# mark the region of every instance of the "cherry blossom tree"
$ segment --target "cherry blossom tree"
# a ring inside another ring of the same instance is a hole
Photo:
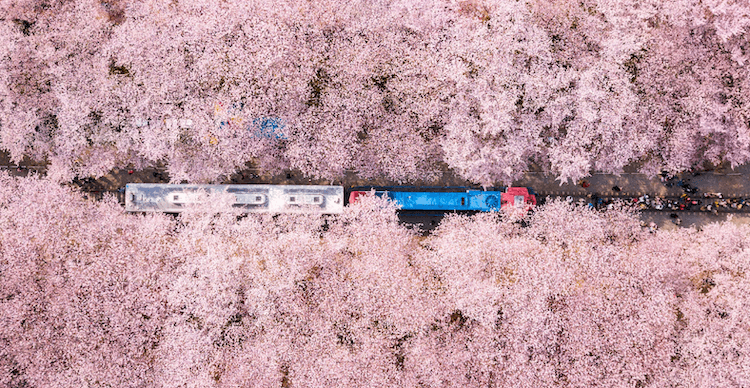
[[[248,217],[237,223],[232,215],[214,217],[209,213],[191,213],[183,217],[175,242],[185,254],[167,291],[169,317],[163,334],[164,345],[160,347],[160,381],[166,386],[197,385],[277,384],[285,379],[296,385],[369,385],[375,383],[391,385],[400,378],[398,365],[403,339],[415,335],[432,322],[441,305],[434,294],[423,292],[424,268],[412,252],[417,248],[414,233],[398,225],[393,207],[376,198],[366,198],[340,218],[329,222],[326,232],[321,232],[321,219],[307,216],[271,217]],[[415,305],[426,306],[415,310]]]
[[[746,67],[736,62],[714,30],[706,27],[671,29],[668,36],[661,36],[648,50],[654,54],[633,67],[639,72],[635,81],[648,103],[640,112],[642,117],[660,118],[664,121],[658,130],[663,133],[655,156],[661,159],[667,170],[677,172],[707,162],[718,164],[725,160],[735,165],[748,161],[748,116],[745,107],[748,98],[742,91],[747,88],[747,75]],[[667,77],[675,81],[665,82],[663,77]],[[655,58],[667,58],[667,62]]]
[[[383,177],[400,182],[434,178],[444,162],[464,177],[481,184],[512,183],[535,162],[562,182],[580,179],[594,170],[617,173],[630,162],[641,162],[645,172],[681,171],[706,162],[741,164],[748,159],[747,69],[747,2],[643,1],[460,1],[302,2],[222,4],[192,0],[167,4],[152,2],[7,2],[8,13],[1,22],[0,101],[0,142],[16,161],[25,156],[50,162],[49,174],[62,182],[76,176],[99,176],[112,167],[129,163],[139,168],[164,161],[175,181],[216,181],[251,162],[271,173],[293,167],[312,177],[336,179],[351,168],[367,178]],[[265,117],[280,121],[285,129],[283,138],[258,136],[253,123]]]
[[[538,163],[562,182],[580,179],[595,170],[617,173],[627,164],[640,158],[651,147],[647,129],[632,125],[632,114],[639,102],[628,80],[629,76],[623,63],[641,48],[643,39],[636,32],[621,28],[598,11],[596,2],[512,2],[493,4],[467,1],[458,8],[457,19],[452,29],[453,46],[445,52],[449,75],[455,80],[458,93],[446,128],[447,136],[443,145],[448,163],[468,178],[486,185],[499,181],[509,183],[519,178],[532,161]]]
[[[0,328],[0,383],[10,386],[102,385],[175,387],[194,386],[488,386],[676,386],[743,385],[750,379],[745,360],[750,349],[747,331],[749,293],[746,279],[748,227],[724,223],[703,228],[649,233],[641,230],[636,213],[624,206],[601,212],[553,200],[522,219],[503,213],[450,216],[428,237],[399,224],[393,204],[374,196],[365,196],[339,216],[281,215],[241,215],[231,211],[225,194],[190,208],[179,216],[126,214],[112,199],[97,203],[46,178],[12,178],[3,173],[0,177],[0,303],[4,312]]]
[[[425,363],[431,366],[424,373],[436,382],[460,379],[464,384],[513,386],[523,382],[529,386],[568,384],[572,386],[626,386],[638,384],[664,384],[670,380],[663,370],[669,369],[671,352],[674,344],[669,334],[672,329],[674,315],[670,300],[669,277],[652,276],[661,263],[649,262],[650,257],[641,257],[626,246],[651,237],[640,232],[634,217],[626,212],[614,211],[605,215],[582,209],[570,209],[568,204],[554,202],[530,219],[528,229],[490,214],[472,218],[456,217],[441,225],[431,245],[434,263],[455,309],[451,322],[454,338],[470,338],[471,348],[463,349],[459,344],[456,357],[439,357],[440,352],[428,353]],[[447,345],[440,336],[420,345],[433,350]],[[466,375],[451,373],[455,369],[473,372]]]
[[[328,178],[340,177],[345,169],[357,167],[366,175],[389,174],[397,181],[435,172],[430,130],[441,122],[428,106],[408,107],[416,94],[425,95],[427,89],[413,84],[424,77],[419,52],[403,58],[397,52],[412,52],[421,45],[419,37],[388,23],[395,23],[384,4],[352,3],[345,7],[333,2],[291,2],[269,8],[261,1],[218,7],[212,2],[193,1],[168,4],[142,2],[119,5],[115,11],[94,3],[56,4],[53,13],[22,6],[2,24],[9,43],[4,44],[3,143],[17,161],[24,155],[51,161],[50,175],[66,181],[75,175],[98,175],[118,164],[132,163],[139,168],[158,161],[165,161],[174,180],[215,181],[251,160],[271,172],[284,168],[297,168],[309,175]],[[288,129],[284,141],[255,136],[251,121],[266,117],[278,118]],[[237,119],[220,126],[215,106],[243,106]]]
[[[69,189],[36,178],[14,179],[3,173],[0,177],[1,197],[0,223],[3,231],[0,237],[0,288],[2,309],[0,335],[0,386],[102,386],[106,385],[139,386],[153,381],[154,350],[160,346],[165,311],[160,290],[160,274],[171,255],[168,233],[170,224],[166,216],[156,215],[145,218],[123,217],[122,208],[112,199],[96,204]]]
[[[748,337],[748,281],[745,273],[748,263],[748,255],[746,243],[749,230],[745,224],[740,226],[730,223],[709,225],[702,232],[688,231],[660,238],[671,238],[671,244],[660,243],[662,255],[667,248],[683,260],[678,261],[684,269],[684,274],[676,290],[675,312],[676,344],[673,357],[676,361],[675,376],[685,386],[731,385],[741,386],[747,384],[750,374],[746,365],[750,341]]]
[[[653,174],[660,169],[675,172],[701,166],[706,162],[714,164],[727,161],[734,165],[746,162],[748,154],[746,96],[741,91],[747,88],[746,57],[747,53],[745,28],[748,24],[747,2],[703,2],[687,1],[665,2],[626,2],[604,2],[599,9],[621,29],[640,32],[640,50],[621,63],[629,75],[632,86],[641,102],[635,111],[633,124],[641,129],[655,146],[645,151],[642,157],[645,171]]]

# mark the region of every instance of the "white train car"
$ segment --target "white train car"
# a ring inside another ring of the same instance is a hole
[[[131,183],[126,185],[125,196],[125,210],[132,212],[158,212],[177,213],[182,211],[191,204],[200,203],[207,200],[209,194],[225,192],[234,195],[234,201],[232,206],[248,213],[303,213],[338,214],[343,211],[344,201],[344,190],[342,186],[304,185],[243,185],[239,184],[225,185],[190,184],[161,184]]]

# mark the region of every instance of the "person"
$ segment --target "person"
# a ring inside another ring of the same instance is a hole
[[[612,187],[612,190],[616,192],[620,192],[621,190],[622,189],[618,186],[616,185]]]
[[[590,185],[588,181],[584,180],[581,181],[581,186],[584,188],[588,188]]]

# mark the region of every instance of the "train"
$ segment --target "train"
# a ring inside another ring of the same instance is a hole
[[[446,191],[442,189],[391,187],[360,187],[348,190],[349,195],[345,196],[344,186],[322,185],[273,185],[251,184],[214,185],[204,184],[167,184],[129,183],[125,189],[125,210],[131,212],[153,212],[180,213],[192,204],[206,202],[209,194],[226,192],[234,196],[232,206],[245,213],[302,213],[339,214],[343,212],[346,203],[356,203],[358,198],[371,192],[376,196],[386,198],[393,202],[399,210],[492,212],[512,207],[530,210],[536,205],[536,196],[532,189],[524,187],[510,187],[493,190],[466,189]]]
[[[338,214],[343,212],[344,202],[344,190],[342,186],[304,185],[246,185],[242,184],[222,185],[194,184],[163,184],[131,183],[126,185],[125,192],[125,210],[131,212],[154,212],[179,213],[185,210],[189,205],[206,201],[209,194],[226,192],[234,196],[232,206],[246,213],[305,213]]]
[[[383,197],[393,201],[400,210],[452,211],[466,211],[487,212],[516,207],[523,208],[529,210],[536,205],[536,195],[530,188],[522,187],[508,187],[503,190],[480,190],[472,189],[460,191],[429,191],[425,190],[411,191],[399,188],[371,189],[376,196]],[[364,190],[351,190],[349,197],[349,203],[355,203],[358,197],[365,195],[370,191]]]

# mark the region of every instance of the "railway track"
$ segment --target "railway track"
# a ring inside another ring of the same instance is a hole
[[[584,194],[579,191],[559,190],[537,191],[537,198],[554,198],[571,199],[577,203],[598,205],[591,201],[610,201],[619,200],[631,202],[643,212],[652,213],[670,213],[675,212],[682,214],[750,213],[750,193],[735,194],[730,197],[718,198],[706,198],[700,195],[694,195],[691,199],[699,201],[699,205],[672,208],[666,207],[659,209],[638,202],[638,199],[646,195],[651,199],[658,198],[654,194],[632,191],[624,191],[620,192],[606,191]],[[125,203],[124,182],[119,190],[106,190],[103,185],[92,179],[84,179],[74,181],[68,185],[79,188],[88,198],[99,200],[107,194],[114,195],[121,204]],[[31,172],[46,173],[46,166],[42,164],[22,164],[9,164],[0,166],[0,171],[9,171],[21,174]],[[165,167],[157,166],[146,170],[164,182]],[[258,169],[248,168],[234,175],[248,175],[253,178],[258,177]],[[684,202],[684,198],[668,196],[659,198],[665,202],[677,203]],[[715,172],[707,172],[713,175],[738,175],[732,173],[726,174]],[[235,183],[234,179],[228,178],[226,183]],[[529,171],[530,174],[542,173],[535,171]],[[129,173],[133,171],[123,170]]]
[[[555,198],[566,200],[584,206],[591,206],[600,209],[604,209],[611,202],[618,200],[626,202],[632,202],[635,207],[642,212],[649,213],[665,213],[663,214],[675,213],[683,215],[696,215],[703,214],[734,213],[741,214],[750,213],[750,200],[747,201],[747,205],[743,202],[746,198],[722,198],[729,204],[725,207],[715,205],[715,201],[708,202],[706,198],[701,198],[701,203],[680,209],[679,207],[673,208],[665,206],[660,209],[642,205],[632,200],[639,198],[627,195],[613,196],[597,196],[567,195],[553,195],[537,193],[538,198],[545,200]],[[105,195],[113,195],[121,205],[125,205],[125,194],[124,190],[104,190],[88,189],[78,186],[77,187],[88,199],[99,200],[103,199]],[[678,197],[662,197],[662,200],[674,203],[679,203],[683,200]],[[732,200],[740,208],[735,208],[731,207]],[[601,199],[602,203],[594,204],[597,199]],[[707,204],[712,204],[711,208],[707,208]]]

